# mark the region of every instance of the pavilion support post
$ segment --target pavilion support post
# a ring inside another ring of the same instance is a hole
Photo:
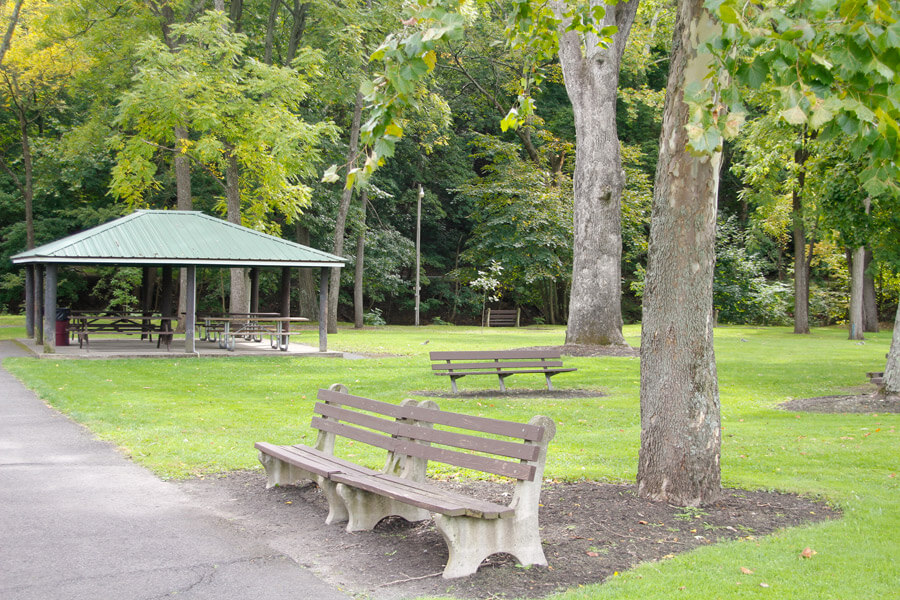
[[[319,329],[319,352],[327,352],[327,318],[328,296],[328,289],[330,278],[329,268],[321,268],[320,283],[319,316],[318,315]]]
[[[34,328],[35,316],[34,309],[35,305],[34,296],[34,273],[35,269],[34,265],[28,264],[25,268],[25,317],[26,337],[30,338],[34,338]]]
[[[291,317],[290,305],[291,289],[291,268],[286,266],[281,269],[281,281],[280,290],[281,294],[280,303],[280,313],[282,317]],[[280,339],[281,347],[286,348],[289,344],[291,336],[287,335]],[[283,324],[285,332],[290,330],[290,321]]]
[[[259,313],[259,268],[254,267],[249,270],[250,286],[250,307],[249,312],[254,313]]]
[[[43,330],[44,332],[42,313],[43,315],[43,300],[44,296],[43,281],[43,267],[39,265],[35,265],[34,278],[34,289],[33,293],[34,299],[34,341],[37,346],[43,344]]]
[[[166,321],[165,317],[174,317],[173,304],[173,270],[171,266],[163,266],[161,276],[159,310],[164,319],[161,323],[163,331],[174,331],[177,327],[177,320],[171,319]],[[171,334],[169,334],[169,341],[171,341]]]
[[[196,266],[190,264],[186,269],[185,319],[185,353],[195,353],[195,334],[196,312]]]
[[[142,329],[148,333],[141,332],[141,340],[153,335],[149,333],[152,329],[152,324],[150,318],[152,310],[153,289],[155,285],[155,270],[148,266],[143,266],[142,271],[140,309],[142,316]]]
[[[54,353],[56,349],[55,335],[56,331],[57,275],[58,267],[54,264],[47,264],[45,268],[44,287],[44,302],[43,345],[45,353]]]

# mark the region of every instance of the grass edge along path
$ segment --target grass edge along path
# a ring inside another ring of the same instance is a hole
[[[895,565],[900,551],[900,416],[885,414],[836,415],[785,412],[776,406],[787,399],[840,393],[864,382],[865,371],[878,370],[889,345],[890,332],[870,336],[864,344],[848,341],[844,330],[819,329],[810,336],[794,336],[787,329],[724,327],[715,332],[723,421],[722,473],[725,486],[749,489],[775,489],[825,498],[845,511],[843,520],[787,530],[765,537],[707,547],[656,563],[648,563],[596,585],[570,590],[555,597],[560,600],[604,598],[900,598],[900,572]],[[341,380],[358,394],[397,402],[414,390],[444,390],[450,387],[445,378],[431,376],[426,352],[449,347],[488,348],[560,344],[561,329],[482,331],[473,328],[427,327],[343,332],[333,337],[333,347],[395,356],[359,361],[324,359],[265,359],[114,361],[40,361],[10,358],[3,364],[53,405],[119,446],[163,476],[180,476],[254,466],[253,442],[260,438],[279,443],[310,442],[309,415],[316,388]],[[551,448],[547,477],[633,482],[639,443],[638,361],[634,358],[565,358],[580,371],[554,378],[555,388],[605,389],[606,397],[568,400],[487,398],[437,399],[440,407],[513,420],[543,412],[557,421],[559,433]],[[460,389],[487,389],[496,383],[489,378],[460,379]],[[508,379],[511,387],[540,389],[542,380],[518,376]],[[377,467],[378,457],[362,454],[355,458]],[[806,546],[817,552],[808,559],[799,555]],[[630,341],[636,340],[637,328],[626,328]]]

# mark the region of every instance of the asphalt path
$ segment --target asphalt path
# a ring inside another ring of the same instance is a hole
[[[4,369],[0,368],[0,597],[4,600],[49,600],[89,599],[144,600],[173,597],[188,599],[333,600],[349,598],[316,578],[310,571],[224,519],[197,508],[182,491],[128,460],[109,444],[98,440],[85,428],[47,406]],[[25,355],[14,342],[0,342],[0,358]]]

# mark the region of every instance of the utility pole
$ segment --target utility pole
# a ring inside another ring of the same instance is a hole
[[[416,231],[416,264],[415,287],[415,326],[420,326],[420,271],[421,249],[421,219],[422,199],[424,195],[424,190],[420,183],[418,193]]]

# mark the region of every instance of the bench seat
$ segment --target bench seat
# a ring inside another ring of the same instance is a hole
[[[559,350],[497,350],[493,351],[446,351],[430,352],[433,374],[451,377],[452,392],[458,393],[456,380],[467,375],[493,375],[498,377],[501,391],[506,391],[505,378],[517,374],[544,374],[548,390],[552,390],[551,377],[561,373],[577,371],[577,368],[563,367]]]

